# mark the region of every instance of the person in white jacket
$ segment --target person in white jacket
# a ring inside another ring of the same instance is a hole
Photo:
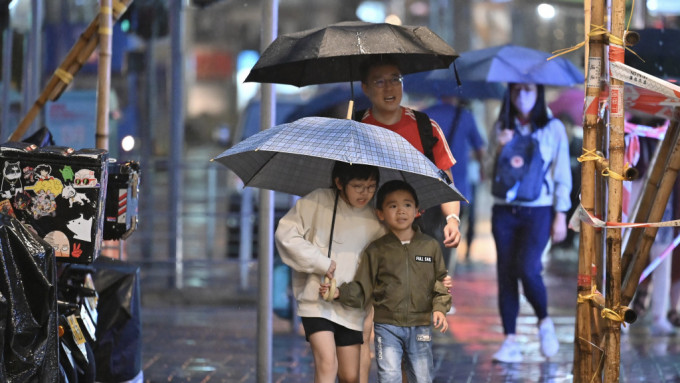
[[[379,180],[378,168],[370,166],[337,162],[332,173],[332,187],[315,190],[297,201],[296,205],[279,221],[275,236],[277,249],[284,263],[293,269],[293,290],[304,329],[306,338],[312,349],[315,366],[315,383],[335,382],[337,377],[340,382],[358,382],[361,350],[364,342],[362,334],[366,312],[362,309],[346,307],[340,304],[329,302],[319,298],[319,287],[324,277],[335,278],[337,285],[352,281],[358,266],[360,254],[369,243],[385,234],[386,230],[377,218],[372,202]]]

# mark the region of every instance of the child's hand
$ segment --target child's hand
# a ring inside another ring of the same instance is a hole
[[[440,332],[443,333],[447,331],[448,327],[448,322],[447,322],[445,314],[441,312],[437,311],[436,310],[433,314],[433,322],[435,329],[440,327],[441,326]]]
[[[328,279],[326,276],[320,284],[319,293],[322,299],[329,301],[333,301],[339,297],[339,289],[336,288],[336,283],[335,279]],[[332,294],[332,297],[327,296],[328,294]]]
[[[320,284],[319,293],[322,298],[324,297],[324,296],[330,288],[330,282],[326,283],[323,282]]]
[[[331,260],[331,264],[328,269],[325,275],[329,279],[333,279],[334,277],[334,272],[336,268],[336,262],[333,260]]]

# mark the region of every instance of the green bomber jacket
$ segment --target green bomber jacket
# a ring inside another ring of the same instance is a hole
[[[340,285],[338,302],[351,307],[365,307],[372,299],[374,308],[374,322],[405,327],[431,325],[433,311],[447,313],[451,306],[451,296],[442,282],[447,273],[440,247],[435,239],[421,232],[414,226],[416,232],[410,243],[404,244],[391,232],[372,242],[363,252],[353,281]]]

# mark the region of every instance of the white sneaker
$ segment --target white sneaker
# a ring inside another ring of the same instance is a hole
[[[554,356],[558,351],[559,347],[559,343],[556,336],[553,322],[548,316],[539,322],[539,335],[541,347],[541,351],[543,355],[547,358]]]
[[[493,354],[493,361],[501,362],[506,363],[517,363],[522,362],[523,358],[521,353],[520,346],[514,339],[514,337],[506,337],[506,338],[501,347],[497,352]]]
[[[656,336],[662,336],[675,335],[675,329],[671,323],[665,318],[657,320],[652,323],[650,330],[651,335]]]

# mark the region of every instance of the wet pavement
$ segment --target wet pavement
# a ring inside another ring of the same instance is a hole
[[[550,312],[555,324],[561,350],[548,361],[540,355],[535,317],[528,303],[523,301],[518,325],[518,337],[523,346],[524,362],[515,364],[492,363],[491,357],[504,339],[496,305],[495,267],[487,249],[476,249],[470,262],[459,261],[454,272],[454,314],[448,316],[450,328],[446,334],[437,334],[433,345],[436,371],[435,382],[572,382],[572,377],[576,296],[574,252],[555,252],[546,259],[546,284],[549,290]],[[256,382],[256,335],[257,309],[254,301],[240,297],[228,298],[229,287],[220,293],[188,289],[163,299],[149,291],[146,298],[143,286],[143,366],[144,382]],[[680,336],[653,337],[649,334],[647,318],[640,318],[621,339],[621,367],[620,382],[680,382]],[[272,382],[313,382],[313,361],[309,346],[289,321],[276,317],[273,322],[273,355]],[[228,276],[222,275],[222,284],[230,285]],[[374,366],[371,381],[376,381]]]
[[[201,260],[191,260],[187,252],[182,290],[171,289],[174,263],[157,261],[141,264],[143,340],[143,382],[253,383],[257,381],[256,367],[257,359],[257,262],[249,264],[247,289],[241,286],[238,260],[218,257]],[[524,362],[515,364],[492,363],[491,358],[504,339],[496,302],[495,251],[490,228],[490,201],[483,198],[491,194],[483,191],[478,194],[478,216],[475,239],[470,250],[470,262],[465,262],[463,244],[459,252],[457,265],[450,268],[454,278],[453,302],[456,313],[447,316],[450,328],[446,334],[436,333],[433,346],[436,370],[435,382],[572,382],[576,295],[577,255],[574,249],[555,249],[544,258],[545,280],[549,295],[549,312],[555,324],[560,346],[559,353],[548,361],[540,355],[535,315],[527,302],[522,303],[518,327],[518,337],[523,346]],[[620,382],[680,382],[680,336],[650,336],[648,317],[641,317],[621,339],[621,365]],[[272,382],[313,382],[313,360],[309,346],[290,321],[274,316],[273,324]],[[154,247],[162,257],[164,241],[154,240]],[[190,246],[191,254],[200,253],[199,248]],[[376,382],[375,366],[372,370],[371,381]]]

